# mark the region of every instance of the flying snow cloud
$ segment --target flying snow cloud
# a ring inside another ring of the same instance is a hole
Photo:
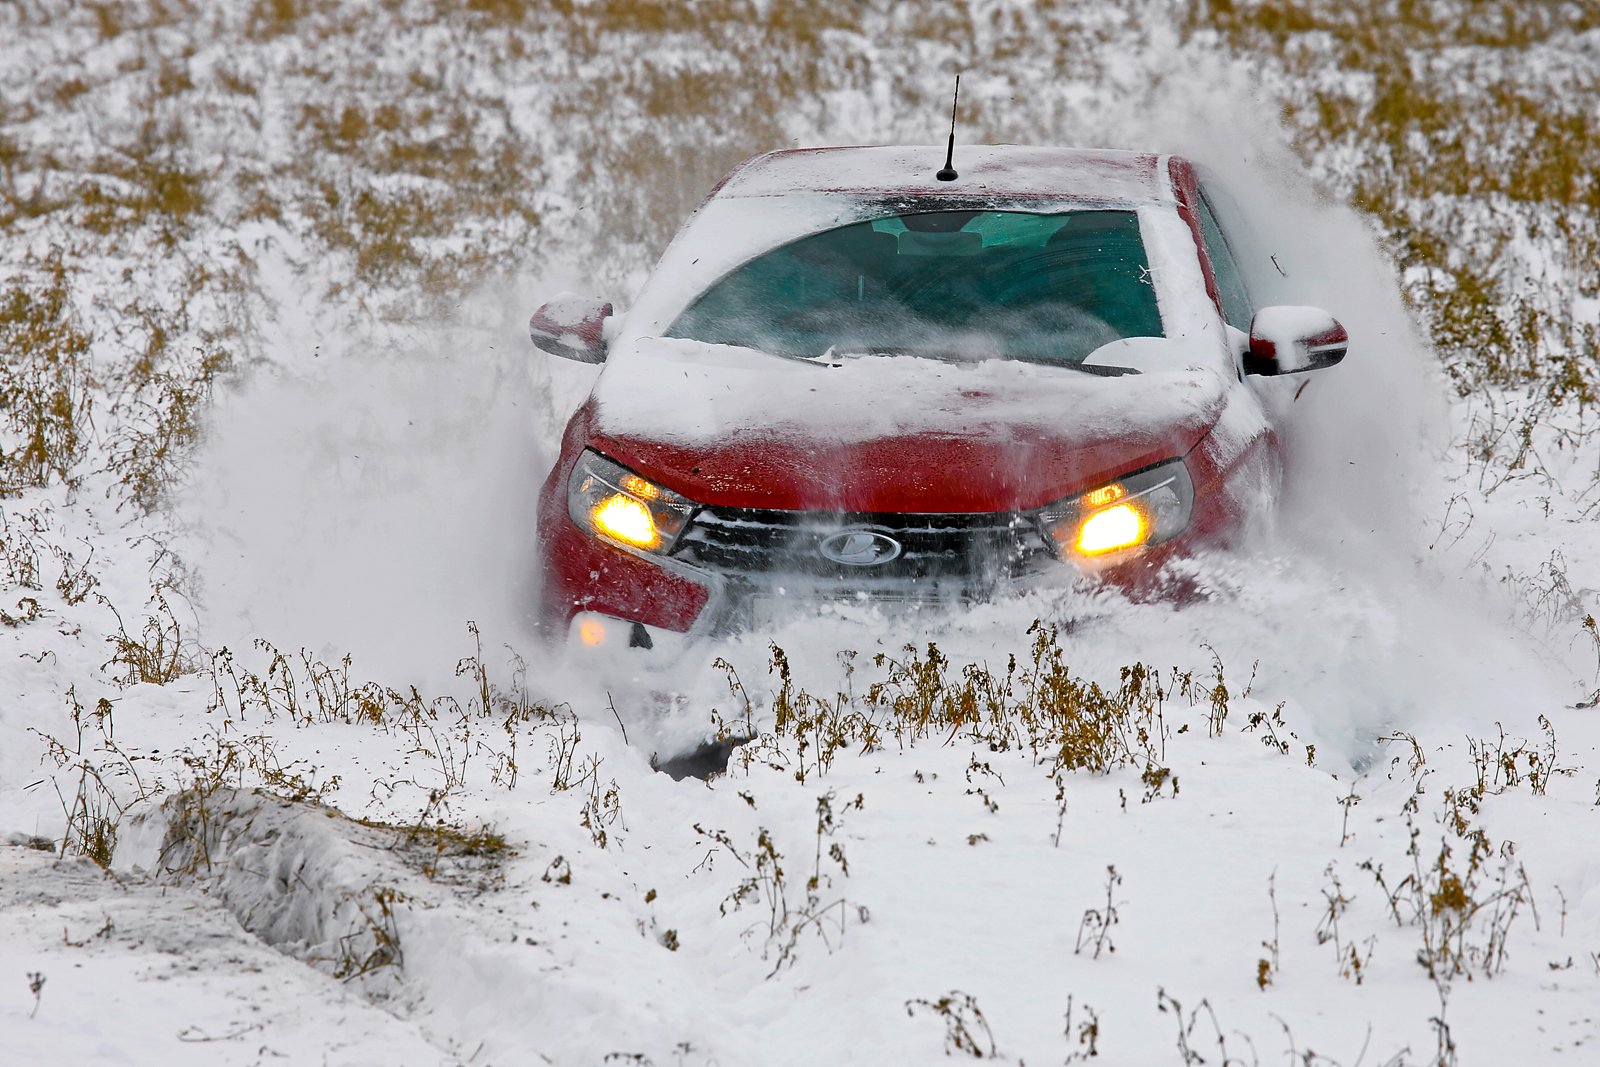
[[[187,554],[200,572],[201,612],[212,642],[240,647],[259,636],[290,650],[304,646],[320,655],[354,654],[358,670],[396,682],[448,674],[457,656],[469,650],[466,623],[478,622],[487,646],[529,644],[528,612],[533,602],[533,503],[551,456],[551,437],[565,416],[550,407],[566,381],[520,339],[525,302],[503,292],[484,292],[465,304],[455,320],[389,331],[341,329],[294,321],[268,343],[268,361],[219,397],[181,514],[190,527]]]

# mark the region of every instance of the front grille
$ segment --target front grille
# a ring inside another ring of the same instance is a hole
[[[678,542],[673,555],[690,563],[735,576],[808,577],[865,589],[910,583],[953,587],[968,596],[985,596],[996,584],[1043,568],[1055,559],[1033,518],[1015,513],[957,514],[884,514],[721,508],[701,508]],[[875,530],[893,539],[902,549],[897,558],[873,565],[849,565],[830,560],[822,551],[823,542],[841,532],[860,529]]]

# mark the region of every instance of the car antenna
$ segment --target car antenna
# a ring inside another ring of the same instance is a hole
[[[959,98],[960,73],[956,76],[954,97],[952,105],[952,113],[951,128],[947,148],[947,156],[944,167],[936,173],[935,178],[940,181],[947,182],[956,180],[959,176],[957,171],[953,168],[953,154],[957,109]]]

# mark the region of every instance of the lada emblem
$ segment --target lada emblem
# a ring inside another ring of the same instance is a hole
[[[840,531],[825,538],[818,545],[820,553],[829,560],[842,565],[863,567],[881,565],[892,561],[902,554],[903,548],[900,543],[886,533],[870,528],[853,528]]]

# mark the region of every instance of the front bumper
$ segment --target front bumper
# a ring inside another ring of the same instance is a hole
[[[540,531],[543,548],[542,616],[547,633],[575,649],[626,649],[640,661],[670,660],[696,641],[752,631],[771,631],[796,616],[830,608],[875,608],[892,617],[908,619],[962,610],[973,605],[1072,584],[1086,574],[1131,591],[1146,583],[1173,553],[1177,541],[1133,549],[1114,558],[1074,566],[1043,550],[989,558],[966,568],[930,555],[919,565],[913,552],[909,563],[891,574],[796,564],[794,558],[769,560],[761,567],[735,564],[712,552],[695,552],[690,538],[672,555],[660,556],[603,543],[576,527],[561,508]],[[991,521],[986,530],[1004,529]]]

